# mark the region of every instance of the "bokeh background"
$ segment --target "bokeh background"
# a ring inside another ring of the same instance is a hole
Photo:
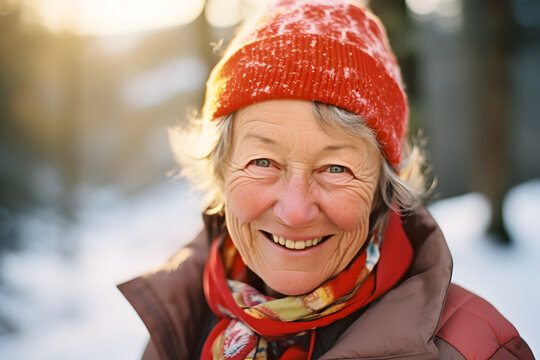
[[[202,105],[205,80],[241,20],[266,0],[0,0],[0,359],[134,359],[140,356],[147,337],[144,328],[114,285],[162,263],[201,227],[199,195],[191,191],[188,184],[169,175],[176,169],[168,144],[167,128],[181,124]],[[403,72],[412,109],[411,134],[422,133],[438,184],[430,208],[446,234],[455,259],[455,281],[488,298],[520,331],[538,356],[540,352],[540,284],[536,275],[540,270],[540,235],[536,226],[540,219],[540,6],[539,0],[372,0],[369,5],[385,24]]]

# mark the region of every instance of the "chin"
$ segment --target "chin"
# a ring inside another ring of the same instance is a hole
[[[312,272],[300,271],[274,271],[268,279],[263,278],[265,285],[274,291],[286,296],[295,296],[310,293],[324,282],[314,277]]]

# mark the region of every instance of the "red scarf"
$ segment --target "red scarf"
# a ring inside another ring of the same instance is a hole
[[[279,341],[283,344],[290,339],[309,330],[328,325],[353,313],[381,296],[398,282],[406,272],[412,259],[412,248],[404,232],[398,215],[391,213],[380,247],[380,257],[376,267],[363,283],[357,288],[355,293],[345,298],[343,296],[355,289],[360,270],[365,266],[366,254],[361,254],[343,271],[334,278],[325,283],[340,289],[341,297],[337,301],[342,302],[339,310],[313,320],[304,321],[300,320],[288,322],[250,316],[237,304],[227,281],[226,274],[235,279],[240,275],[245,273],[245,266],[237,252],[229,263],[224,265],[220,250],[220,236],[214,240],[204,272],[203,283],[206,299],[212,311],[217,315],[219,320],[205,342],[201,358],[207,360],[213,359],[212,350],[215,341],[225,330],[229,331],[226,335],[231,338],[235,336],[235,332],[229,330],[236,327],[241,328],[246,326],[266,341]],[[289,348],[281,355],[280,360],[291,359],[308,359],[308,353],[300,344],[290,341]],[[236,338],[224,340],[235,341],[255,341],[252,339],[242,339]],[[239,358],[231,355],[230,359]]]

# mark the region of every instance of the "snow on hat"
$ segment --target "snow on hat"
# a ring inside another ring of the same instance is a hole
[[[272,99],[299,99],[317,101],[337,106],[362,116],[370,128],[374,130],[384,155],[390,164],[398,166],[400,162],[402,142],[407,130],[409,112],[407,99],[396,59],[390,48],[384,27],[378,19],[365,8],[340,0],[281,0],[236,36],[225,55],[212,71],[208,81],[204,113],[212,119],[216,119],[251,104]]]

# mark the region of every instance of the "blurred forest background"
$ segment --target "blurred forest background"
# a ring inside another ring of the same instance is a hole
[[[77,224],[85,207],[99,196],[104,206],[134,196],[162,182],[174,165],[167,141],[167,128],[185,121],[190,113],[202,106],[205,80],[240,20],[264,0],[0,0],[0,291],[8,292],[3,263],[4,255],[23,251],[36,242],[53,249],[64,258],[73,257],[80,248]],[[513,243],[503,226],[502,205],[505,194],[514,186],[540,176],[540,0],[372,0],[369,5],[385,24],[402,68],[412,109],[412,133],[422,132],[427,139],[427,150],[438,182],[436,194],[441,199],[471,192],[484,193],[492,205],[493,215],[490,230],[502,242]],[[0,305],[0,336],[17,333],[18,326]]]

